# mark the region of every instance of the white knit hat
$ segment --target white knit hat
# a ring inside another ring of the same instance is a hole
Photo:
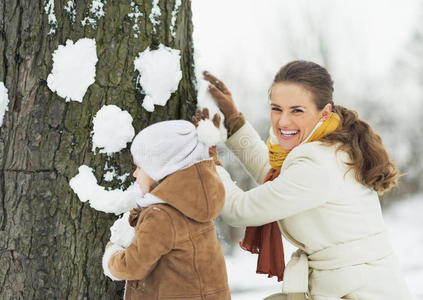
[[[194,125],[188,121],[180,120],[174,120],[170,121],[164,121],[156,123],[145,128],[136,135],[131,146],[131,153],[135,162],[142,169],[155,181],[159,181],[165,177],[177,171],[188,167],[198,162],[209,158],[208,146],[198,140],[197,131]]]

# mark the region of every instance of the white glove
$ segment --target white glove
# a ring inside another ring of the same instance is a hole
[[[102,259],[102,265],[104,274],[110,278],[111,279],[116,281],[123,280],[112,275],[108,266],[109,261],[112,256],[117,253],[124,250],[121,246],[113,244],[109,244],[111,245],[106,246],[105,252]]]
[[[114,244],[118,245],[124,248],[126,248],[130,245],[134,238],[135,234],[135,229],[131,226],[130,225],[128,220],[129,214],[129,212],[127,212],[122,216],[123,217],[116,220],[110,229],[111,233],[110,241]]]

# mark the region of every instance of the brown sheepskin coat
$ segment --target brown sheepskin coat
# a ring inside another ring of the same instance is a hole
[[[166,204],[154,204],[142,210],[135,210],[131,212],[130,223],[136,228],[135,239],[127,249],[112,256],[109,262],[108,266],[112,275],[127,281],[125,299],[143,299],[147,300],[162,299],[176,299],[181,300],[190,299],[225,300],[230,299],[229,289],[224,258],[221,247],[218,241],[213,220],[218,216],[223,207],[225,194],[223,186],[217,173],[213,161],[207,160],[198,163],[188,168],[175,172],[163,180],[151,193],[166,202]]]

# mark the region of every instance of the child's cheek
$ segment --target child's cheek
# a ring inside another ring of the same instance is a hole
[[[136,182],[138,185],[141,191],[142,195],[143,197],[145,193],[145,191],[143,189],[143,185],[140,179],[138,178],[137,177]]]

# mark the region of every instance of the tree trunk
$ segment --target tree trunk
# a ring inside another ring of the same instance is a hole
[[[122,173],[134,171],[128,148],[110,158],[103,154],[93,154],[90,135],[93,117],[104,104],[114,104],[129,112],[134,120],[133,125],[136,132],[149,124],[165,119],[188,119],[194,112],[196,104],[196,94],[194,82],[191,9],[189,0],[183,0],[176,18],[176,35],[171,34],[170,25],[176,0],[159,0],[161,10],[160,23],[155,32],[149,17],[152,7],[152,0],[133,0],[143,15],[139,20],[140,32],[138,38],[134,37],[134,21],[127,16],[131,11],[131,1],[107,1],[104,6],[105,16],[98,19],[96,28],[81,25],[81,20],[90,15],[89,10],[92,1],[74,0],[76,10],[75,21],[64,9],[69,0],[54,0],[58,25],[54,34],[48,34],[51,28],[44,7],[48,1],[18,0],[1,0],[0,5],[0,54],[0,79],[7,87],[10,101],[0,133],[0,299],[121,299],[123,294],[123,283],[113,282],[104,276],[101,267],[101,258],[110,233],[109,228],[115,219],[114,215],[97,212],[86,203],[82,203],[69,187],[69,180],[76,175],[79,166],[85,164],[93,168],[100,185],[107,185],[102,179],[105,162],[116,167]],[[138,53],[159,43],[181,50],[181,66],[183,75],[178,89],[165,107],[157,107],[153,113],[148,113],[141,106],[143,95],[135,90],[136,78],[133,62]],[[84,37],[96,39],[97,59],[95,83],[90,86],[82,102],[67,102],[47,87],[46,79],[52,68],[52,52],[69,39],[75,42]],[[116,188],[117,182],[109,186]]]

